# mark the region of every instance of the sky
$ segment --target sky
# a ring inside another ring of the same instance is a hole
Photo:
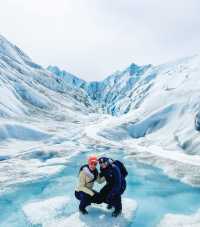
[[[168,62],[180,58],[197,54],[200,54],[200,0],[169,0],[165,1],[157,0],[1,0],[0,5],[0,34],[19,47],[33,59],[33,61],[45,67],[49,65],[55,65],[88,81],[101,80],[118,70],[122,70],[127,67],[132,63],[140,65],[151,64],[156,65]]]

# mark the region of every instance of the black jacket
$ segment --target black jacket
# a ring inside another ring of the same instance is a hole
[[[124,188],[126,184],[125,179],[121,173],[119,167],[113,164],[109,164],[109,165],[106,169],[100,168],[100,177],[105,177],[107,184],[110,188],[112,194],[120,194],[121,192]]]

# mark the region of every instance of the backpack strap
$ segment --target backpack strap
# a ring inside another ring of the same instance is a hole
[[[88,167],[88,165],[86,164],[84,165],[82,165],[79,170],[79,174],[85,167]]]
[[[85,171],[83,172],[89,177],[93,179],[87,183],[92,183],[93,182],[97,179],[98,175],[98,172],[96,168],[94,171],[91,171],[88,165],[84,165],[80,167],[80,169],[79,174],[81,171]]]
[[[94,177],[89,183],[91,183],[95,181],[96,181],[96,180],[98,176],[98,170],[96,169],[93,171],[90,172],[92,173]]]

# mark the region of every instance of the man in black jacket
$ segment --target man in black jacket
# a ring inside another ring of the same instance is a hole
[[[112,216],[117,217],[122,211],[121,195],[122,195],[126,188],[126,183],[125,178],[122,174],[119,167],[112,162],[113,161],[110,162],[109,158],[105,157],[102,157],[98,159],[100,166],[100,177],[104,177],[106,181],[106,185],[100,190],[100,197],[102,201],[108,204],[108,209],[110,209],[113,207],[115,208],[114,213],[113,211]]]

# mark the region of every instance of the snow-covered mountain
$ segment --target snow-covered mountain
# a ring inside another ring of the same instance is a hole
[[[34,113],[38,113],[38,111],[42,113],[49,114],[53,113],[55,116],[55,112],[61,116],[63,112],[78,111],[82,113],[88,113],[92,111],[92,104],[90,99],[86,92],[82,89],[76,89],[76,87],[71,87],[65,80],[59,80],[51,73],[35,63],[28,57],[17,47],[8,42],[4,37],[0,36],[0,77],[1,91],[0,106],[0,116],[11,117],[20,117]]]
[[[50,67],[46,68],[51,72],[58,76],[59,79],[67,81],[72,87],[83,88],[88,94],[93,101],[100,106],[101,110],[106,113],[113,115],[120,115],[129,112],[129,110],[137,108],[137,107],[142,100],[143,95],[142,94],[146,92],[141,91],[141,97],[138,97],[137,100],[133,100],[132,96],[134,96],[133,91],[138,85],[137,82],[141,80],[141,76],[153,66],[149,65],[143,66],[138,66],[133,63],[128,68],[123,71],[118,71],[112,75],[108,76],[105,80],[101,81],[87,82],[71,74],[61,70],[57,67],[48,66]]]
[[[25,182],[31,180],[37,179],[44,176],[45,172],[49,174],[55,173],[49,165],[42,167],[40,162],[36,162],[33,160],[45,160],[49,157],[57,157],[57,151],[52,152],[53,143],[57,144],[69,137],[73,140],[81,129],[75,127],[77,124],[84,123],[90,113],[94,113],[96,111],[88,94],[82,89],[73,88],[64,80],[60,81],[51,73],[35,63],[17,47],[12,44],[2,36],[0,36],[0,128],[0,159],[1,163],[0,168],[0,192],[6,190],[7,185],[12,185],[18,182]],[[60,136],[55,133],[59,130]],[[73,128],[73,133],[69,130]],[[36,147],[40,147],[38,150]]]
[[[195,157],[199,162],[199,158],[193,155],[199,155],[200,145],[200,140],[199,133],[195,127],[195,117],[200,109],[200,83],[199,79],[200,71],[200,57],[197,55],[191,57],[180,59],[176,61],[157,66],[148,65],[144,66],[139,66],[132,64],[122,72],[118,72],[108,77],[102,81],[89,83],[81,80],[74,86],[83,88],[94,102],[99,106],[103,113],[107,113],[119,117],[112,119],[112,125],[110,120],[105,124],[100,123],[99,127],[95,127],[98,134],[109,140],[113,141],[117,140],[121,143],[134,144],[138,143],[143,144],[143,140],[147,143],[158,146],[163,148],[166,152],[159,151],[153,155],[162,155],[162,158],[169,157],[172,159],[178,159],[174,153],[166,150],[173,150],[187,155],[179,159],[184,158],[186,163],[194,163]],[[65,78],[70,76],[66,73],[62,73],[59,69],[57,71],[49,69],[53,72],[60,78]],[[198,183],[196,178],[193,183]],[[69,83],[73,86],[75,83]],[[186,182],[189,179],[184,178]],[[151,159],[149,162],[153,162]]]
[[[96,218],[96,223],[106,225],[111,223],[115,226],[131,226],[138,227],[169,226],[169,217],[176,219],[174,226],[179,226],[180,220],[188,205],[190,206],[190,212],[196,212],[195,219],[199,224],[199,190],[168,178],[165,174],[194,186],[200,186],[200,134],[194,124],[199,122],[200,100],[200,57],[196,56],[180,59],[176,61],[157,66],[149,65],[139,66],[133,63],[125,69],[117,72],[101,81],[87,82],[70,73],[55,66],[50,66],[46,69],[32,61],[24,52],[0,35],[0,203],[0,226],[8,227],[45,226],[70,226],[76,222],[77,226],[86,226],[93,227],[93,219],[88,218],[83,219],[75,212],[77,208],[73,199],[73,191],[77,175],[76,171],[85,160],[89,154],[107,155],[123,160],[127,166],[129,172],[128,187],[124,201],[125,212],[118,222],[107,218],[108,213],[104,207],[94,207],[92,218]],[[164,170],[164,173],[152,168],[152,165]],[[156,200],[155,207],[149,206],[152,202],[152,198]],[[140,203],[135,217],[135,211],[137,204],[134,200]],[[166,215],[175,211],[181,215]],[[190,216],[184,217],[191,223]],[[140,165],[141,161],[150,165]],[[162,191],[158,193],[160,186]]]
[[[187,155],[198,155],[200,147],[200,140],[198,132],[194,126],[196,113],[200,111],[200,83],[198,79],[200,71],[200,56],[196,56],[185,58],[172,62],[158,66],[147,65],[143,66],[138,66],[134,63],[122,71],[118,71],[101,81],[87,82],[70,73],[61,70],[57,67],[49,66],[47,70],[32,61],[24,52],[1,36],[0,41],[0,88],[2,96],[0,98],[0,115],[4,118],[14,118],[21,121],[37,119],[41,116],[45,119],[54,119],[61,120],[65,119],[69,122],[85,121],[85,117],[90,113],[97,113],[108,114],[107,118],[112,118],[112,125],[108,119],[108,124],[100,122],[100,126],[96,129],[101,137],[113,141],[118,141],[129,144],[134,141],[134,144],[146,142],[161,147],[165,150],[174,150]],[[1,137],[5,137],[4,133]],[[186,156],[190,158],[193,156]]]

